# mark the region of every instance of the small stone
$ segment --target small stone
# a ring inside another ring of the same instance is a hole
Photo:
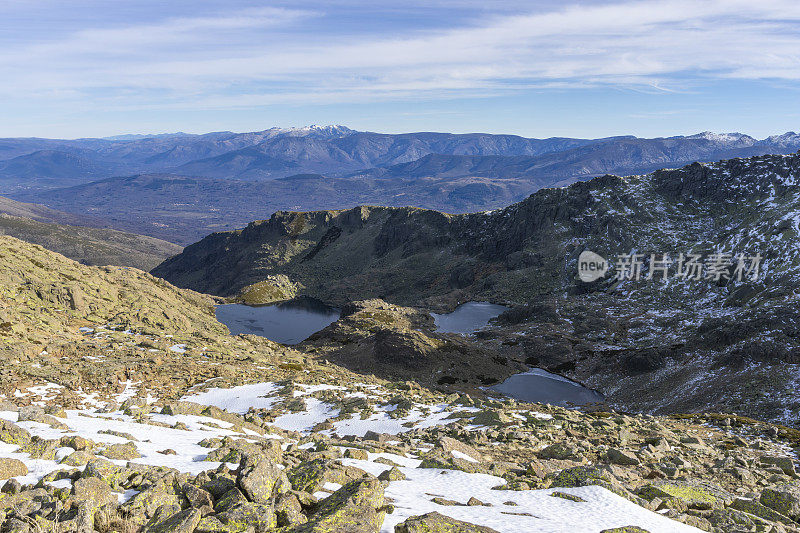
[[[578,496],[558,491],[554,491],[549,496],[561,498],[567,500],[575,502],[586,502],[586,500]]]

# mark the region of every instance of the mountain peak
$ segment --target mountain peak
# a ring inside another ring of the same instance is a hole
[[[281,136],[292,137],[313,137],[326,139],[330,139],[342,137],[349,135],[355,131],[343,125],[322,125],[312,124],[307,126],[286,128],[276,127],[270,128],[261,132],[269,138]]]
[[[685,137],[691,139],[704,139],[719,144],[733,146],[749,146],[754,144],[757,142],[755,138],[745,134],[737,132],[719,133],[708,131]]]

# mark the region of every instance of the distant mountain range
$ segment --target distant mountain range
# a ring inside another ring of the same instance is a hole
[[[32,138],[0,139],[0,193],[18,200],[44,204],[66,212],[103,217],[119,228],[186,244],[216,230],[229,229],[281,209],[300,210],[346,208],[365,203],[394,206],[411,205],[456,213],[492,209],[522,199],[541,188],[564,185],[609,173],[629,175],[690,163],[767,154],[788,154],[800,149],[800,135],[792,132],[759,140],[741,133],[703,133],[695,135],[648,139],[627,136],[598,139],[547,138],[533,139],[510,135],[430,133],[387,134],[355,131],[343,126],[312,126],[301,128],[275,128],[249,133],[220,132],[204,134],[127,135],[100,139],[59,140]]]

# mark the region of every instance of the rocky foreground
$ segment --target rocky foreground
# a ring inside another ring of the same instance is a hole
[[[597,409],[586,412],[488,397],[481,391],[445,393],[413,382],[356,373],[334,363],[338,357],[347,362],[346,339],[375,344],[374,332],[357,333],[369,306],[356,307],[349,320],[297,351],[254,336],[230,336],[213,317],[211,298],[174,287],[135,269],[86,267],[16,239],[0,237],[0,445],[1,531],[314,532],[580,532],[800,531],[799,433],[792,429],[730,414],[647,416]],[[325,350],[321,339],[339,332],[341,344]]]

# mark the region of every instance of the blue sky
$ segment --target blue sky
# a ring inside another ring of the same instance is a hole
[[[275,2],[186,0],[2,0],[0,14],[0,136],[80,137],[130,133],[246,131],[311,124],[343,124],[355,129],[386,132],[433,131],[512,133],[533,137],[598,137],[627,134],[652,137],[711,131],[739,131],[759,137],[800,129],[800,2],[784,0],[695,0],[547,2],[541,1],[374,1],[352,0]]]

